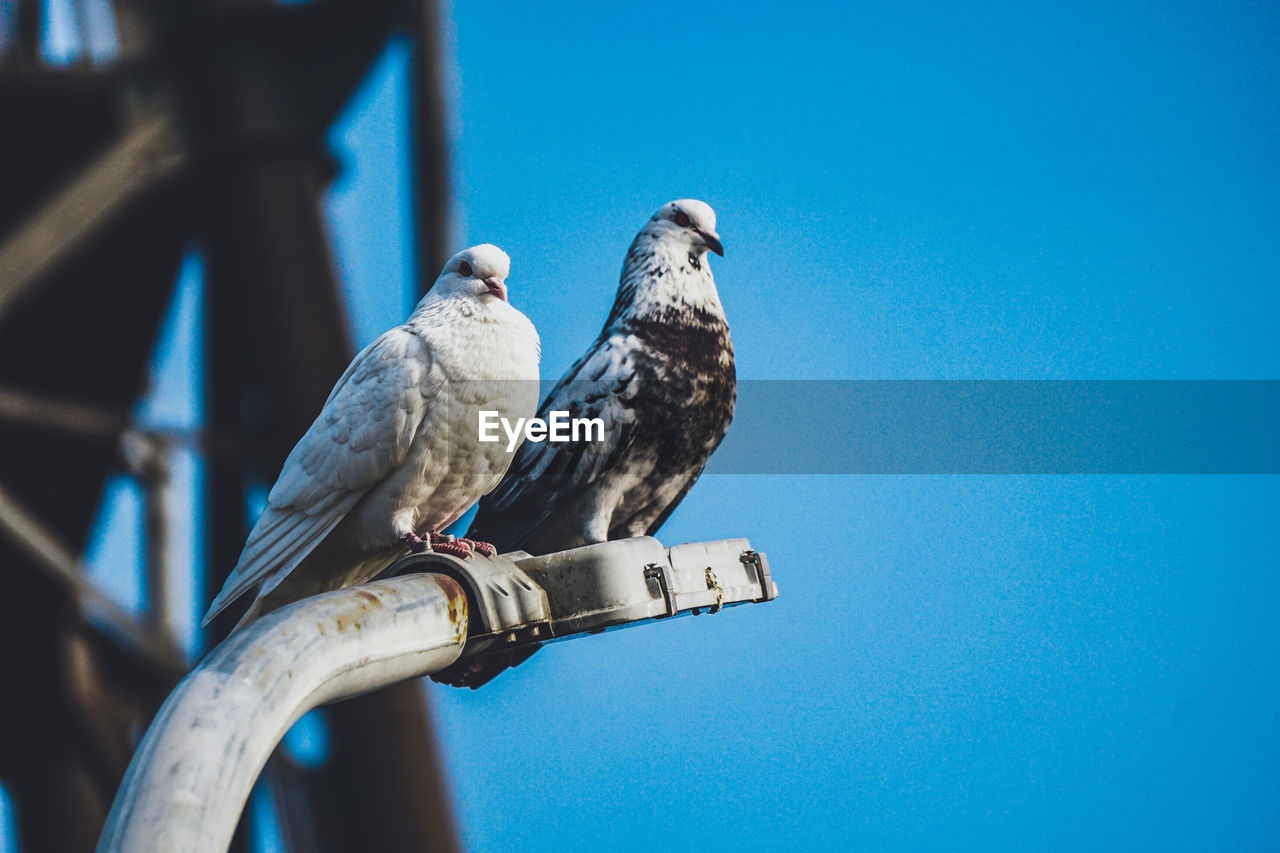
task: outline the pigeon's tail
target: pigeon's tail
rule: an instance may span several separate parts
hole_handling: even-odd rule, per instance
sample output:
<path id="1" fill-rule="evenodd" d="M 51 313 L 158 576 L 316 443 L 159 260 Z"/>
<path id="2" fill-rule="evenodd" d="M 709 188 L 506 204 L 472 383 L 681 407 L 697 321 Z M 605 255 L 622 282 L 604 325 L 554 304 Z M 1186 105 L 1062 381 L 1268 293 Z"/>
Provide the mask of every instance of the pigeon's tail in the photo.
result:
<path id="1" fill-rule="evenodd" d="M 445 669 L 430 676 L 433 681 L 455 687 L 477 689 L 490 681 L 506 670 L 518 666 L 540 649 L 540 644 L 515 651 L 505 651 L 487 655 L 481 655 L 460 661 Z"/>
<path id="2" fill-rule="evenodd" d="M 256 587 L 259 599 L 270 592 L 290 573 L 343 518 L 352 500 L 348 497 L 335 511 L 319 518 L 303 512 L 276 513 L 270 506 L 262 515 L 252 531 L 236 567 L 229 576 L 223 588 L 211 604 L 202 622 L 203 628 L 234 600 Z"/>

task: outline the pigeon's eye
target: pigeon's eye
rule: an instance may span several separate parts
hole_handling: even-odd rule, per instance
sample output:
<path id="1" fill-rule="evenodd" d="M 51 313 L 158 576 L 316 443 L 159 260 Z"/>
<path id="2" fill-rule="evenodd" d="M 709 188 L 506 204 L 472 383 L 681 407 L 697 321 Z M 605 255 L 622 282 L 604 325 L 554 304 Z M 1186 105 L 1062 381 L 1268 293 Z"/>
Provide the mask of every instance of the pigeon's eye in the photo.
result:
<path id="1" fill-rule="evenodd" d="M 473 270 L 471 265 L 467 262 L 464 261 L 459 264 L 458 272 L 461 276 L 469 278 L 473 275 Z"/>
<path id="2" fill-rule="evenodd" d="M 691 224 L 691 218 L 683 211 L 677 210 L 674 216 L 674 222 L 680 227 L 689 227 Z"/>

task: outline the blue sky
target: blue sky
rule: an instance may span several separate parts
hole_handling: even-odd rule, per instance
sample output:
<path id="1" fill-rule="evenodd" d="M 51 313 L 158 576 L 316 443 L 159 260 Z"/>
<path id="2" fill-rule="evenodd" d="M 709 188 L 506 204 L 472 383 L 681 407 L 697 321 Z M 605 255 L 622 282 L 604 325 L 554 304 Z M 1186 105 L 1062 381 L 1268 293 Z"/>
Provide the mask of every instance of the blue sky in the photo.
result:
<path id="1" fill-rule="evenodd" d="M 1278 242 L 1279 19 L 1265 6 L 1096 5 L 1065 10 L 1024 3 L 953 12 L 914 4 L 789 4 L 783 9 L 710 3 L 675 8 L 465 3 L 454 8 L 454 133 L 459 245 L 493 240 L 513 255 L 512 298 L 542 330 L 545 376 L 556 377 L 595 336 L 611 301 L 624 248 L 650 212 L 671 197 L 699 196 L 716 207 L 727 256 L 713 260 L 744 378 L 1276 378 Z M 846 848 L 1272 847 L 1279 836 L 1275 545 L 1279 484 L 1270 477 L 717 477 L 704 478 L 661 534 L 668 543 L 745 534 L 770 554 L 783 595 L 771 604 L 559 645 L 475 694 L 431 687 L 465 839 L 475 849 L 648 849 L 656 839 L 683 849 Z M 348 176 L 338 185 L 335 222 L 362 341 L 398 319 L 408 297 L 389 298 L 406 275 L 404 190 L 383 180 L 403 167 L 403 54 L 391 51 L 339 137 Z"/>
<path id="2" fill-rule="evenodd" d="M 699 196 L 716 207 L 727 256 L 712 261 L 733 330 L 742 378 L 1277 378 L 1280 73 L 1280 17 L 1266 5 L 1016 4 L 949 10 L 923 4 L 701 4 L 685 7 L 465 3 L 455 5 L 457 187 L 463 243 L 494 240 L 513 254 L 512 297 L 543 332 L 545 375 L 557 376 L 599 331 L 626 245 L 649 213 L 670 197 Z M 743 534 L 771 555 L 782 597 L 768 605 L 559 645 L 474 695 L 432 688 L 466 839 L 476 849 L 644 849 L 660 838 L 680 849 L 915 848 L 1268 847 L 1277 843 L 1277 651 L 1274 636 L 1277 480 L 1263 477 L 718 477 L 704 479 L 661 534 L 670 543 Z"/>
<path id="3" fill-rule="evenodd" d="M 600 330 L 627 244 L 652 211 L 669 199 L 694 195 L 715 206 L 727 255 L 712 259 L 744 378 L 1018 378 L 1279 379 L 1280 13 L 1265 3 L 994 4 L 973 10 L 912 3 L 654 6 L 464 2 L 452 9 L 450 87 L 457 209 L 456 246 L 493 241 L 512 254 L 511 298 L 542 332 L 545 377 L 556 378 Z M 744 535 L 769 554 L 782 596 L 772 603 L 560 644 L 474 694 L 429 685 L 465 842 L 474 850 L 673 849 L 1022 848 L 1274 849 L 1280 836 L 1280 657 L 1274 626 L 1280 484 L 1274 476 L 840 477 L 707 476 L 659 535 L 668 543 Z M 386 52 L 330 139 L 343 169 L 328 202 L 337 258 L 361 344 L 403 319 L 412 303 L 404 45 Z M 180 420 L 199 422 L 198 405 L 162 379 L 190 359 L 193 319 L 179 312 L 158 386 Z M 108 542 L 127 525 L 105 520 L 95 558 L 105 578 L 122 577 Z"/>

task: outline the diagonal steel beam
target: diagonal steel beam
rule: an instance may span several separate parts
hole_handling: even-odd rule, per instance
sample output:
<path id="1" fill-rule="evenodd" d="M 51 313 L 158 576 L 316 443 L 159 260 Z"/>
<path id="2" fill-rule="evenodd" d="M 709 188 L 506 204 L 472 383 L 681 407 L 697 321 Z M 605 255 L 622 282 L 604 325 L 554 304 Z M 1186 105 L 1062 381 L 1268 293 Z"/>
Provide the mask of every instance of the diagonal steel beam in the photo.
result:
<path id="1" fill-rule="evenodd" d="M 73 597 L 89 622 L 109 638 L 145 671 L 157 676 L 162 683 L 176 680 L 187 669 L 181 655 L 165 636 L 144 626 L 117 605 L 88 580 L 77 558 L 14 496 L 0 485 L 0 533 L 9 539 L 30 557 L 50 577 Z"/>
<path id="2" fill-rule="evenodd" d="M 183 171 L 189 161 L 173 121 L 163 114 L 142 119 L 77 174 L 0 245 L 0 321 L 60 265 L 79 250 L 110 223 L 136 208 L 137 204 L 168 183 Z"/>

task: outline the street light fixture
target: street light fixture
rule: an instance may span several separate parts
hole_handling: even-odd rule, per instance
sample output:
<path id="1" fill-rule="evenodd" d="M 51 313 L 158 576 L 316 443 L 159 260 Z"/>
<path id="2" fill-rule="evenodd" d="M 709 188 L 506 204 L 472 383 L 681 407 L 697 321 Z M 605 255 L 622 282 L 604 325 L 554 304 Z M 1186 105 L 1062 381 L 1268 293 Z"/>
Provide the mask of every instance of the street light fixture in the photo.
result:
<path id="1" fill-rule="evenodd" d="M 637 537 L 536 557 L 523 552 L 465 559 L 434 553 L 413 554 L 395 563 L 381 580 L 305 599 L 258 619 L 214 648 L 171 693 L 138 746 L 111 810 L 97 848 L 100 853 L 162 850 L 178 853 L 225 850 L 258 773 L 291 724 L 312 708 L 444 669 L 464 658 L 519 649 L 685 614 L 714 613 L 729 605 L 772 600 L 778 594 L 765 557 L 742 538 L 666 547 L 653 537 Z"/>

